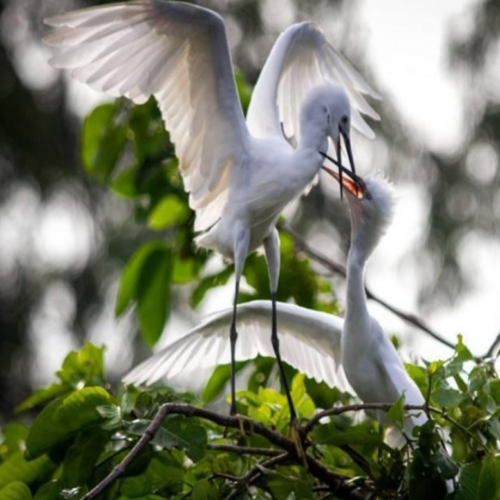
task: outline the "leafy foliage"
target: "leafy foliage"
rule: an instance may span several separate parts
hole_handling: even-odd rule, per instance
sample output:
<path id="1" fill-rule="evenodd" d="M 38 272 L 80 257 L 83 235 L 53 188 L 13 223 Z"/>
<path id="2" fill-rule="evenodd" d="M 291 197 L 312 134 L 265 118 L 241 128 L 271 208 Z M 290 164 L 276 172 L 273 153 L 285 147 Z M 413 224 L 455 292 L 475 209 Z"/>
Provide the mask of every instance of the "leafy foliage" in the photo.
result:
<path id="1" fill-rule="evenodd" d="M 426 424 L 416 430 L 400 450 L 386 446 L 375 420 L 358 420 L 352 412 L 333 417 L 315 427 L 310 437 L 314 454 L 327 469 L 361 488 L 368 486 L 376 492 L 375 498 L 455 498 L 461 500 L 493 500 L 498 498 L 500 487 L 500 459 L 496 434 L 500 426 L 499 379 L 491 362 L 476 362 L 459 337 L 456 353 L 447 360 L 422 367 L 409 364 L 408 371 L 425 390 L 433 409 Z M 26 410 L 43 405 L 30 428 L 13 421 L 3 429 L 0 450 L 0 500 L 81 498 L 119 463 L 142 435 L 162 404 L 168 402 L 195 403 L 194 396 L 177 394 L 166 387 L 144 389 L 128 386 L 111 391 L 104 378 L 103 350 L 87 343 L 81 350 L 68 355 L 57 375 L 68 392 L 53 391 L 51 386 L 36 392 L 45 396 L 37 401 L 32 397 L 18 408 Z M 301 462 L 267 467 L 262 457 L 212 448 L 218 444 L 276 450 L 276 446 L 260 435 L 235 429 L 225 429 L 207 420 L 179 415 L 168 415 L 151 442 L 140 454 L 127 471 L 101 497 L 110 500 L 147 499 L 222 499 L 237 493 L 240 498 L 306 499 L 321 498 L 328 489 Z M 285 395 L 274 387 L 277 372 L 274 360 L 260 358 L 239 365 L 247 374 L 247 388 L 238 393 L 238 408 L 240 413 L 287 437 L 289 416 Z M 352 396 L 322 386 L 287 367 L 293 377 L 292 395 L 303 424 L 316 414 L 325 400 L 336 406 L 352 403 Z M 205 400 L 212 400 L 226 388 L 228 370 L 225 365 L 215 371 L 204 392 Z M 388 412 L 397 426 L 405 411 L 403 397 Z M 259 462 L 263 463 L 251 480 L 249 494 L 235 478 L 247 476 Z M 456 481 L 455 492 L 447 496 L 444 479 Z M 349 449 L 365 460 L 369 469 L 360 467 Z M 322 390 L 329 392 L 325 397 L 317 397 Z M 443 450 L 443 443 L 447 443 L 450 455 Z"/>
<path id="2" fill-rule="evenodd" d="M 456 481 L 455 490 L 448 498 L 488 500 L 500 497 L 500 466 L 497 443 L 500 438 L 500 382 L 492 362 L 476 362 L 459 336 L 456 351 L 450 359 L 406 367 L 431 406 L 428 423 L 416 429 L 399 451 L 384 444 L 383 432 L 373 420 L 360 421 L 352 412 L 334 416 L 316 426 L 305 442 L 308 451 L 327 474 L 333 474 L 348 488 L 342 493 L 329 487 L 321 478 L 312 474 L 304 459 L 270 465 L 258 454 L 246 455 L 237 449 L 258 448 L 274 456 L 276 445 L 258 433 L 223 428 L 208 420 L 180 415 L 168 415 L 153 438 L 119 479 L 100 497 L 104 500 L 219 499 L 229 498 L 284 499 L 305 499 L 331 497 L 349 498 L 349 491 L 365 491 L 373 498 L 408 498 L 415 500 L 447 497 L 445 479 Z M 114 469 L 141 438 L 164 402 L 219 404 L 227 411 L 220 398 L 225 392 L 230 371 L 227 366 L 218 367 L 204 389 L 200 403 L 190 394 L 179 395 L 167 388 L 109 387 L 104 370 L 103 349 L 86 343 L 79 352 L 70 352 L 57 374 L 58 382 L 39 390 L 18 406 L 18 412 L 31 411 L 35 419 L 29 428 L 15 421 L 3 428 L 0 450 L 0 500 L 41 500 L 80 499 Z M 158 341 L 170 314 L 170 299 L 182 285 L 191 292 L 191 304 L 196 308 L 210 289 L 225 284 L 234 272 L 230 264 L 209 272 L 207 254 L 194 249 L 192 220 L 174 152 L 154 100 L 135 108 L 122 101 L 97 107 L 86 120 L 82 140 L 82 159 L 86 173 L 132 205 L 136 221 L 148 228 L 148 239 L 132 254 L 123 272 L 116 304 L 116 315 L 121 315 L 134 306 L 144 341 L 151 347 Z M 284 436 L 289 435 L 289 412 L 285 397 L 276 384 L 277 374 L 274 360 L 260 358 L 252 362 L 240 363 L 237 368 L 247 375 L 247 388 L 238 393 L 239 414 Z M 281 234 L 282 272 L 278 299 L 335 313 L 339 309 L 330 282 L 318 276 L 288 236 Z M 351 403 L 351 396 L 308 379 L 287 366 L 294 403 L 304 424 L 321 409 Z M 269 283 L 264 257 L 251 255 L 245 267 L 245 277 L 251 291 L 240 295 L 242 301 L 268 297 Z M 389 421 L 401 428 L 405 413 L 403 396 L 388 411 Z M 243 104 L 248 105 L 250 89 L 239 74 L 237 81 Z M 445 443 L 451 453 L 444 452 Z"/>

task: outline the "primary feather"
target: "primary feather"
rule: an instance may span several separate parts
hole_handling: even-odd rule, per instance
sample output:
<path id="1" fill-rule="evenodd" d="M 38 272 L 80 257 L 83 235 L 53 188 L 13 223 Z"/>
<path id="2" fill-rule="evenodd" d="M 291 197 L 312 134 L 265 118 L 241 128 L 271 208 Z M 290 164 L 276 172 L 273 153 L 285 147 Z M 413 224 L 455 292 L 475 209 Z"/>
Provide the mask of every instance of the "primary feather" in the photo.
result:
<path id="1" fill-rule="evenodd" d="M 247 116 L 247 121 L 250 132 L 257 137 L 272 136 L 282 137 L 284 131 L 286 139 L 295 144 L 300 140 L 300 110 L 306 96 L 315 86 L 327 83 L 340 84 L 348 94 L 352 107 L 352 124 L 359 132 L 372 139 L 374 134 L 361 115 L 363 114 L 377 120 L 381 118 L 366 101 L 363 94 L 377 99 L 381 98 L 341 54 L 327 41 L 321 29 L 315 23 L 303 22 L 292 26 L 282 33 L 275 44 L 265 64 L 253 93 Z"/>
<path id="2" fill-rule="evenodd" d="M 283 360 L 308 376 L 344 390 L 349 390 L 340 366 L 340 343 L 343 320 L 335 316 L 290 304 L 278 303 L 277 307 Z M 191 330 L 188 334 L 156 354 L 130 372 L 124 379 L 125 383 L 150 385 L 161 380 L 172 378 L 181 373 L 193 372 L 201 368 L 208 368 L 230 363 L 229 329 L 232 318 L 232 309 L 228 309 L 215 314 Z M 238 323 L 239 341 L 237 345 L 236 360 L 241 361 L 255 358 L 259 355 L 264 356 L 275 356 L 269 333 L 271 328 L 271 301 L 254 301 L 238 306 Z"/>
<path id="3" fill-rule="evenodd" d="M 124 96 L 139 104 L 146 102 L 152 95 L 156 97 L 176 151 L 186 188 L 190 193 L 190 206 L 197 211 L 196 228 L 202 230 L 212 226 L 220 217 L 227 197 L 230 169 L 241 160 L 249 136 L 236 89 L 224 22 L 218 14 L 210 10 L 188 4 L 155 0 L 137 0 L 130 2 L 80 10 L 47 19 L 46 23 L 57 29 L 44 40 L 57 51 L 50 61 L 55 68 L 71 69 L 73 77 L 97 90 L 116 97 Z"/>

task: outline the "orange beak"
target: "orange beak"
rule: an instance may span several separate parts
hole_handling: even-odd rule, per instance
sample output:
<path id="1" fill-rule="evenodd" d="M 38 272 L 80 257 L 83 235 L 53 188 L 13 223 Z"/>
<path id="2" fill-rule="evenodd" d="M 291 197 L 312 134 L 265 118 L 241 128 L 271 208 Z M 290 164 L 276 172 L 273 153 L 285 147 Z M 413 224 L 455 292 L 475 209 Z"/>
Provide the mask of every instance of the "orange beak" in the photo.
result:
<path id="1" fill-rule="evenodd" d="M 321 168 L 334 178 L 340 183 L 341 182 L 344 189 L 345 189 L 354 197 L 359 200 L 364 200 L 366 193 L 366 187 L 359 182 L 359 183 L 345 176 L 340 177 L 338 173 L 324 166 Z"/>

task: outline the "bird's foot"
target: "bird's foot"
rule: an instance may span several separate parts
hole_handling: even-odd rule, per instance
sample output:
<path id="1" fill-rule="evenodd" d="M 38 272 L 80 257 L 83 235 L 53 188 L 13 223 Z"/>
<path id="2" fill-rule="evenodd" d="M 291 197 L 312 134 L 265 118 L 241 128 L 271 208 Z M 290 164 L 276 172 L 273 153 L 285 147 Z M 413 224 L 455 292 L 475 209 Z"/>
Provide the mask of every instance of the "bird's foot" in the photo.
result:
<path id="1" fill-rule="evenodd" d="M 289 428 L 288 437 L 293 443 L 295 447 L 298 456 L 306 465 L 306 456 L 302 438 L 301 425 L 299 419 L 296 417 L 292 417 Z"/>
<path id="2" fill-rule="evenodd" d="M 237 420 L 239 430 L 242 437 L 246 436 L 247 435 L 252 435 L 254 431 L 254 421 L 251 419 L 245 416 L 236 414 L 237 415 L 230 415 L 233 417 Z"/>

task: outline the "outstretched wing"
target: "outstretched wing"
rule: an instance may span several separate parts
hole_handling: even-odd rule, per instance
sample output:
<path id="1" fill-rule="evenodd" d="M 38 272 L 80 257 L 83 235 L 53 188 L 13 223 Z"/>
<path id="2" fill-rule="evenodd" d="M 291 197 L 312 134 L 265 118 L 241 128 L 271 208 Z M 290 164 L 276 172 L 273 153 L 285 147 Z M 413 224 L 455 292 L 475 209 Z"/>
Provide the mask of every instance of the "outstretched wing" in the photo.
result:
<path id="1" fill-rule="evenodd" d="M 370 138 L 374 138 L 374 133 L 364 120 L 362 114 L 379 121 L 379 116 L 366 101 L 362 94 L 379 99 L 378 95 L 350 64 L 333 46 L 329 44 L 320 28 L 313 23 L 303 22 L 292 26 L 282 33 L 271 51 L 254 90 L 247 116 L 248 130 L 257 137 L 272 135 L 282 137 L 284 133 L 287 140 L 293 143 L 299 140 L 300 132 L 299 124 L 301 106 L 307 93 L 312 87 L 325 82 L 336 82 L 343 86 L 350 98 L 352 110 L 351 123 L 360 132 Z"/>
<path id="2" fill-rule="evenodd" d="M 340 345 L 343 322 L 341 318 L 290 304 L 278 303 L 277 308 L 281 352 L 283 360 L 308 376 L 346 391 L 348 387 L 343 371 L 340 367 Z M 124 383 L 150 385 L 162 379 L 172 378 L 181 373 L 230 363 L 230 350 L 229 333 L 232 316 L 232 309 L 228 309 L 213 316 L 192 330 L 184 337 L 157 353 L 134 369 L 124 379 Z M 241 361 L 255 358 L 259 355 L 275 357 L 271 341 L 271 301 L 253 301 L 238 306 L 237 328 L 239 333 L 236 351 L 236 360 Z"/>
<path id="3" fill-rule="evenodd" d="M 188 4 L 158 0 L 138 0 L 76 11 L 47 19 L 46 23 L 56 28 L 44 41 L 56 49 L 56 54 L 49 62 L 56 68 L 71 69 L 73 77 L 97 90 L 113 96 L 126 96 L 139 105 L 154 95 L 158 101 L 165 123 L 175 147 L 186 189 L 190 192 L 190 206 L 197 211 L 196 230 L 206 229 L 219 218 L 227 197 L 230 170 L 244 152 L 248 134 L 234 79 L 224 22 L 219 15 L 209 10 Z"/>

